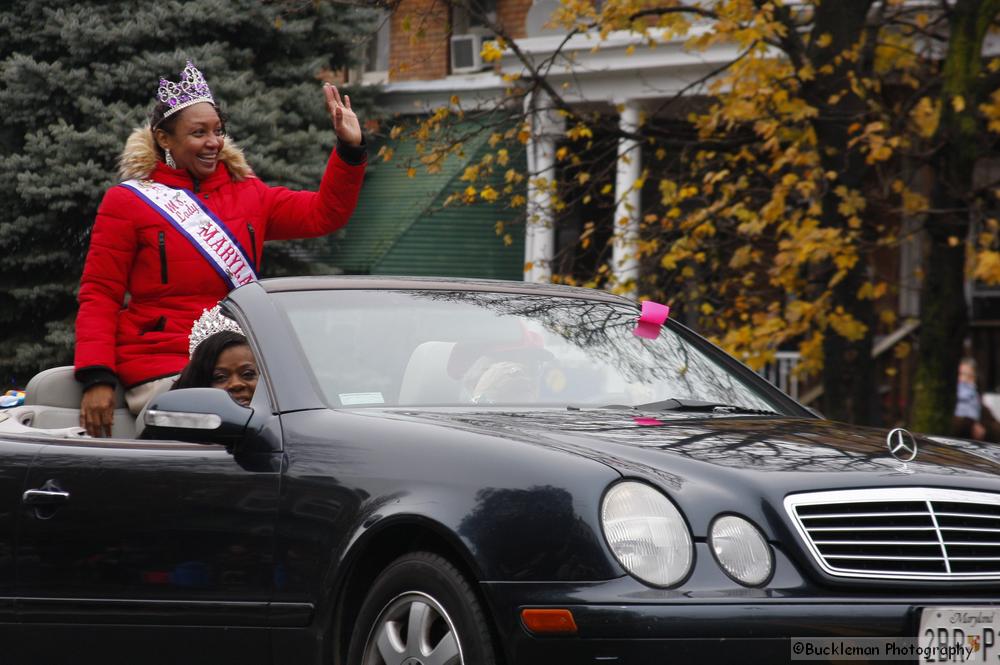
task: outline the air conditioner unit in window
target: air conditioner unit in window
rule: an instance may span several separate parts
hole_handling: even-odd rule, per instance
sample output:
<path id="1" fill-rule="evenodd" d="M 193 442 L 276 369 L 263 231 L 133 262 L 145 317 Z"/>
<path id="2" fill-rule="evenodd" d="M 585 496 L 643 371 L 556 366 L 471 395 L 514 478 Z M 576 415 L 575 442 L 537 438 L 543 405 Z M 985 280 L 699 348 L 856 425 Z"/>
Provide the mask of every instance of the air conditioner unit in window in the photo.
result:
<path id="1" fill-rule="evenodd" d="M 452 36 L 450 41 L 451 73 L 479 72 L 485 67 L 480 55 L 482 47 L 483 36 L 475 32 Z"/>

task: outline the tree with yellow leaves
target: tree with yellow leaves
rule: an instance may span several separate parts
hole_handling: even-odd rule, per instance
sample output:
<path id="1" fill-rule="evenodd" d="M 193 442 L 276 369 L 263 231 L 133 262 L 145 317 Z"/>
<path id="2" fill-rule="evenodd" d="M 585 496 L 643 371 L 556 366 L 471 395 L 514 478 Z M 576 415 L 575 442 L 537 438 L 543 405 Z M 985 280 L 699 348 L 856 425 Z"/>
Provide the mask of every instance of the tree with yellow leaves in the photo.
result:
<path id="1" fill-rule="evenodd" d="M 463 131 L 487 131 L 497 152 L 530 141 L 543 115 L 557 118 L 563 135 L 554 156 L 556 167 L 541 172 L 505 165 L 509 187 L 489 194 L 531 214 L 531 201 L 517 185 L 526 182 L 556 211 L 614 209 L 624 195 L 612 186 L 620 141 L 630 141 L 643 153 L 641 230 L 630 246 L 643 268 L 635 283 L 616 282 L 609 249 L 620 237 L 615 221 L 588 224 L 579 236 L 577 252 L 592 257 L 587 270 L 552 274 L 552 279 L 622 290 L 669 301 L 677 313 L 754 367 L 764 366 L 780 348 L 796 347 L 802 355 L 799 371 L 821 375 L 823 412 L 832 418 L 876 424 L 879 420 L 876 366 L 871 360 L 874 336 L 898 326 L 893 299 L 898 293 L 899 275 L 882 259 L 899 248 L 902 219 L 920 222 L 929 247 L 923 268 L 922 315 L 913 421 L 919 429 L 944 433 L 953 408 L 957 365 L 966 326 L 963 290 L 968 265 L 983 280 L 1000 281 L 1000 255 L 995 222 L 984 224 L 975 239 L 969 235 L 975 218 L 991 204 L 973 184 L 973 168 L 991 146 L 985 131 L 1000 132 L 1000 95 L 994 77 L 1000 61 L 983 62 L 984 38 L 1000 12 L 1000 0 L 966 0 L 930 5 L 902 0 L 783 1 L 779 0 L 562 0 L 550 23 L 565 33 L 564 46 L 576 35 L 594 35 L 594 50 L 618 34 L 641 37 L 630 53 L 681 43 L 690 54 L 728 47 L 735 55 L 711 73 L 668 96 L 633 129 L 573 101 L 553 81 L 555 68 L 574 68 L 572 57 L 558 52 L 540 61 L 522 50 L 503 25 L 483 16 L 497 38 L 481 52 L 485 60 L 503 60 L 509 103 L 483 110 L 456 100 L 411 130 L 427 167 L 461 146 L 463 138 L 448 131 L 450 121 L 461 117 Z M 455 203 L 476 200 L 477 180 L 498 167 L 493 155 L 467 174 L 471 192 L 454 196 Z"/>
<path id="2" fill-rule="evenodd" d="M 926 431 L 946 431 L 954 408 L 958 366 L 968 320 L 963 294 L 970 264 L 974 278 L 993 284 L 1000 282 L 1000 265 L 997 261 L 997 221 L 989 216 L 976 241 L 969 238 L 973 219 L 989 211 L 1000 194 L 995 184 L 976 190 L 973 173 L 990 140 L 985 128 L 994 133 L 1000 132 L 1000 61 L 994 59 L 984 66 L 983 45 L 1000 12 L 1000 0 L 959 0 L 949 6 L 946 15 L 950 37 L 934 99 L 925 103 L 936 111 L 937 122 L 923 127 L 922 132 L 934 171 L 926 229 L 930 244 L 921 299 L 922 323 L 918 346 L 918 359 L 914 400 L 914 426 Z M 978 251 L 969 256 L 966 250 L 972 241 Z"/>

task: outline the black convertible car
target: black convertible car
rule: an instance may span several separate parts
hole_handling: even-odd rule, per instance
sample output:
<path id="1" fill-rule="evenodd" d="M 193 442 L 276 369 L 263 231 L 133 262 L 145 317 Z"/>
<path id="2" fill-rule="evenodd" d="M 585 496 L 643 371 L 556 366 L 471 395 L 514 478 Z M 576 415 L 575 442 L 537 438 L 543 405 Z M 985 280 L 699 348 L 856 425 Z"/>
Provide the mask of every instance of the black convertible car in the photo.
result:
<path id="1" fill-rule="evenodd" d="M 280 279 L 253 283 L 233 291 L 222 306 L 247 332 L 262 372 L 250 409 L 211 388 L 172 391 L 156 397 L 143 418 L 141 439 L 125 410 L 119 410 L 113 439 L 82 438 L 76 426 L 79 390 L 65 367 L 47 371 L 29 384 L 27 405 L 0 414 L 0 664 L 112 663 L 332 663 L 345 665 L 772 663 L 797 661 L 798 638 L 894 638 L 922 645 L 960 643 L 970 649 L 943 662 L 998 662 L 1000 575 L 1000 455 L 988 446 L 843 425 L 821 419 L 680 324 L 642 322 L 637 304 L 600 291 L 502 282 L 333 277 Z"/>

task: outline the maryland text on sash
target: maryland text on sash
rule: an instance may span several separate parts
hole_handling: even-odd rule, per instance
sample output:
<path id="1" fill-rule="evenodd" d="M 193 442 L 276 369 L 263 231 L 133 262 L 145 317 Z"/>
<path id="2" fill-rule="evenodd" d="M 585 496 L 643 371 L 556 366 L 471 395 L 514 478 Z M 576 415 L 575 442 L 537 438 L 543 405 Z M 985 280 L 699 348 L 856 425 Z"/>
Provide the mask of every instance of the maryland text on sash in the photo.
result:
<path id="1" fill-rule="evenodd" d="M 135 193 L 176 228 L 202 255 L 222 278 L 234 288 L 258 279 L 254 267 L 246 253 L 225 225 L 198 200 L 193 193 L 185 189 L 175 189 L 150 180 L 133 180 L 121 183 Z"/>

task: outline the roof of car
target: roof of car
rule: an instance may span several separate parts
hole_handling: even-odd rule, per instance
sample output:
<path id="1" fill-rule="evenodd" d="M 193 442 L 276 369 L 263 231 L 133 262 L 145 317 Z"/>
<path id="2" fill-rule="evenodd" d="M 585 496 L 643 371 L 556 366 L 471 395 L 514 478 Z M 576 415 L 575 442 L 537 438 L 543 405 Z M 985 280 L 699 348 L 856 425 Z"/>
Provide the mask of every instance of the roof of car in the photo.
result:
<path id="1" fill-rule="evenodd" d="M 357 289 L 409 290 L 415 289 L 432 290 L 500 292 L 539 295 L 567 296 L 634 305 L 634 301 L 611 293 L 594 289 L 561 285 L 497 280 L 437 277 L 364 276 L 337 276 L 282 277 L 262 280 L 258 283 L 269 293 L 295 291 Z"/>

